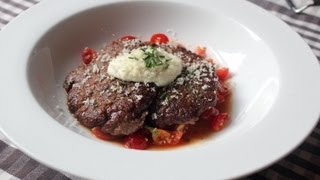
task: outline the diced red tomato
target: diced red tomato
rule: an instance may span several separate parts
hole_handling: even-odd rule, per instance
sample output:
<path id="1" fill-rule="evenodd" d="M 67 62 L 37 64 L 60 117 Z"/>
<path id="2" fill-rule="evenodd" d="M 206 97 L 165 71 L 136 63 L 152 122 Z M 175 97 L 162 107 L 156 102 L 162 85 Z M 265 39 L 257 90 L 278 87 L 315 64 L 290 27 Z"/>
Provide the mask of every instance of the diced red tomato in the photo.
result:
<path id="1" fill-rule="evenodd" d="M 205 56 L 206 58 L 206 47 L 202 47 L 198 46 L 195 51 L 196 54 L 204 58 Z"/>
<path id="2" fill-rule="evenodd" d="M 150 40 L 150 42 L 157 44 L 167 44 L 169 42 L 169 38 L 164 34 L 160 33 L 159 33 L 152 35 L 152 36 Z"/>
<path id="3" fill-rule="evenodd" d="M 141 133 L 137 132 L 127 136 L 124 140 L 124 147 L 131 149 L 143 150 L 147 148 L 149 146 L 148 139 L 148 138 Z"/>
<path id="4" fill-rule="evenodd" d="M 82 59 L 85 64 L 89 64 L 92 60 L 96 58 L 97 54 L 96 53 L 93 49 L 86 47 L 82 52 Z"/>
<path id="5" fill-rule="evenodd" d="M 222 68 L 218 68 L 216 71 L 216 75 L 218 76 L 219 80 L 223 81 L 227 79 L 228 79 L 229 75 L 229 68 L 223 67 Z"/>
<path id="6" fill-rule="evenodd" d="M 217 132 L 218 131 L 222 130 L 226 125 L 229 119 L 229 115 L 226 113 L 222 113 L 218 115 L 213 118 L 211 122 L 212 127 L 213 131 Z"/>
<path id="7" fill-rule="evenodd" d="M 122 41 L 126 41 L 136 39 L 136 37 L 131 35 L 126 35 L 128 36 L 124 36 L 119 39 Z"/>
<path id="8" fill-rule="evenodd" d="M 214 117 L 219 114 L 219 110 L 213 107 L 211 107 L 209 108 L 200 115 L 200 119 L 203 120 L 209 120 L 213 118 Z"/>
<path id="9" fill-rule="evenodd" d="M 104 140 L 108 140 L 112 139 L 112 136 L 104 133 L 102 132 L 100 127 L 95 127 L 91 129 L 91 130 L 94 135 L 95 136 L 100 139 Z"/>
<path id="10" fill-rule="evenodd" d="M 175 145 L 179 143 L 182 136 L 182 133 L 178 131 L 171 132 L 160 129 L 157 129 L 157 132 L 153 134 L 153 140 L 155 144 L 162 145 Z"/>
<path id="11" fill-rule="evenodd" d="M 179 144 L 182 138 L 184 133 L 185 125 L 180 125 L 177 129 L 173 131 L 169 131 L 161 129 L 155 128 L 148 128 L 151 132 L 152 133 L 152 137 L 154 144 L 161 145 L 174 145 Z"/>

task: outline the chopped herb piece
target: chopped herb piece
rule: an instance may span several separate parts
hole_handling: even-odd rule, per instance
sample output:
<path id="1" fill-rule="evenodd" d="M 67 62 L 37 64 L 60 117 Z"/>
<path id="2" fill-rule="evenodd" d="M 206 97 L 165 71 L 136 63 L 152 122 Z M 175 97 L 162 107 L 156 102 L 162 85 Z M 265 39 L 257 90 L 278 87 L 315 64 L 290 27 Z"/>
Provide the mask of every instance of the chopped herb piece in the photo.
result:
<path id="1" fill-rule="evenodd" d="M 129 59 L 138 60 L 138 58 L 136 57 L 129 57 Z"/>
<path id="2" fill-rule="evenodd" d="M 160 96 L 160 100 L 165 100 L 167 98 L 167 94 L 165 93 L 164 93 Z"/>
<path id="3" fill-rule="evenodd" d="M 163 65 L 168 63 L 169 59 L 164 59 L 167 58 L 163 55 L 159 54 L 159 51 L 154 47 L 149 47 L 147 48 L 142 48 L 142 51 L 143 49 L 145 55 L 144 59 L 143 59 L 147 68 L 153 68 L 157 66 Z"/>
<path id="4" fill-rule="evenodd" d="M 158 134 L 157 128 L 152 127 L 145 125 L 145 127 L 144 125 L 145 129 L 149 130 L 151 132 L 152 136 L 157 136 Z"/>
<path id="5" fill-rule="evenodd" d="M 164 69 L 168 69 L 169 68 L 169 64 L 167 63 L 166 63 L 163 68 Z"/>

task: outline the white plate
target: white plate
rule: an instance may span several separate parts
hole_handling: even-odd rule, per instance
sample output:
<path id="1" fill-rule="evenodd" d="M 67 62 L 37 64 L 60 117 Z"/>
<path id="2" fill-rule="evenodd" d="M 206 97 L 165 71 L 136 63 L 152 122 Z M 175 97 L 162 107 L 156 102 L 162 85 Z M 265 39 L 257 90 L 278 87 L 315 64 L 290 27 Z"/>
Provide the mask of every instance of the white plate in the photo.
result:
<path id="1" fill-rule="evenodd" d="M 135 1 L 121 3 L 110 0 L 70 0 L 66 1 L 46 0 L 12 21 L 0 34 L 0 45 L 2 64 L 0 73 L 2 80 L 0 112 L 1 116 L 0 123 L 2 132 L 24 152 L 46 165 L 70 174 L 92 179 L 174 179 L 222 179 L 238 177 L 256 171 L 273 163 L 297 147 L 312 130 L 318 120 L 320 103 L 319 66 L 316 58 L 303 40 L 285 24 L 263 10 L 247 2 L 239 0 L 214 0 L 198 2 L 178 0 L 166 1 Z M 66 109 L 64 92 L 61 86 L 66 73 L 80 63 L 79 53 L 84 46 L 99 48 L 105 42 L 125 34 L 140 34 L 144 40 L 156 32 L 166 32 L 167 28 L 177 32 L 177 38 L 192 45 L 205 45 L 216 58 L 230 68 L 233 74 L 234 95 L 231 125 L 220 133 L 202 143 L 168 151 L 140 151 L 130 150 L 97 140 L 77 125 L 69 122 L 74 122 Z"/>

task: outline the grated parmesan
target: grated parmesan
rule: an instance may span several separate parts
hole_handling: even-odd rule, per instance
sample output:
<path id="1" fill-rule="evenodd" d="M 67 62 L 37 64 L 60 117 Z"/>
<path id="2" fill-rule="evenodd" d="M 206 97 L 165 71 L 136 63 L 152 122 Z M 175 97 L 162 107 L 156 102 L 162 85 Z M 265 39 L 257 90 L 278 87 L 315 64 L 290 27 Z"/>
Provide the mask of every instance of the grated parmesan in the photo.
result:
<path id="1" fill-rule="evenodd" d="M 135 95 L 136 99 L 139 101 L 144 97 L 141 95 Z"/>
<path id="2" fill-rule="evenodd" d="M 99 68 L 97 64 L 94 64 L 92 68 L 92 72 L 95 73 L 99 73 L 100 69 L 99 71 Z"/>

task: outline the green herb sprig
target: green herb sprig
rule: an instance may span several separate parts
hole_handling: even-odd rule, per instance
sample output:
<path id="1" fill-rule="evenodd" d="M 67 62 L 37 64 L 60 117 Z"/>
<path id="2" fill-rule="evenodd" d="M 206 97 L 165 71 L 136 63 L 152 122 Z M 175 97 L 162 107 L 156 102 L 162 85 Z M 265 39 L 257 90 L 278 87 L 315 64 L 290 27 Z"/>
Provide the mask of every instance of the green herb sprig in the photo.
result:
<path id="1" fill-rule="evenodd" d="M 153 68 L 157 66 L 160 66 L 166 64 L 165 69 L 169 68 L 168 67 L 168 62 L 172 59 L 166 59 L 165 56 L 159 54 L 159 53 L 155 47 L 147 47 L 149 48 L 145 48 L 141 49 L 143 50 L 145 55 L 144 59 L 143 59 L 147 68 Z"/>

